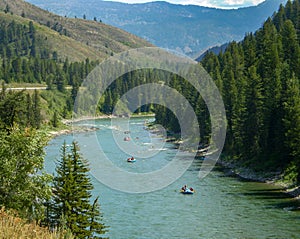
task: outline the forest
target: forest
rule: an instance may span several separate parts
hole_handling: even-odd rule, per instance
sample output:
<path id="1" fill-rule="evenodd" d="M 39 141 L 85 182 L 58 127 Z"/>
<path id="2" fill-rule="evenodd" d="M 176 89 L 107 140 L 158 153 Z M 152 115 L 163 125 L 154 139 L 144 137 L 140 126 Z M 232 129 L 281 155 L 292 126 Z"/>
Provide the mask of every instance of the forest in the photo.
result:
<path id="1" fill-rule="evenodd" d="M 88 191 L 80 196 L 89 201 L 92 185 L 86 176 L 88 169 L 85 160 L 80 157 L 78 145 L 74 142 L 70 150 L 63 144 L 61 151 L 61 158 L 56 177 L 38 173 L 43 167 L 44 148 L 48 140 L 44 130 L 45 125 L 57 126 L 57 118 L 66 118 L 71 117 L 78 90 L 83 80 L 99 62 L 87 59 L 82 62 L 71 62 L 67 59 L 61 59 L 58 52 L 51 52 L 36 33 L 36 28 L 32 22 L 26 24 L 0 19 L 0 78 L 2 85 L 0 96 L 0 205 L 18 211 L 21 217 L 38 221 L 44 226 L 61 226 L 68 229 L 76 219 L 69 212 L 64 200 L 72 201 L 74 207 L 80 203 L 66 192 L 76 184 Z M 300 20 L 300 0 L 286 2 L 286 6 L 281 5 L 278 11 L 264 22 L 261 28 L 254 33 L 247 33 L 242 41 L 229 43 L 226 49 L 218 54 L 207 53 L 200 63 L 213 79 L 219 90 L 225 104 L 227 123 L 227 136 L 221 159 L 229 160 L 261 172 L 279 172 L 284 180 L 295 186 L 300 184 Z M 146 69 L 127 73 L 115 81 L 105 92 L 99 102 L 97 114 L 111 114 L 118 99 L 128 90 L 145 83 L 159 83 L 163 78 L 165 84 L 177 90 L 189 101 L 195 112 L 199 122 L 201 135 L 200 145 L 205 146 L 210 143 L 210 118 L 208 110 L 201 96 L 188 81 L 175 74 L 155 69 Z M 84 208 L 79 208 L 77 213 L 83 215 L 83 210 L 88 212 L 84 217 L 84 224 L 72 229 L 73 233 L 81 238 L 90 238 L 92 233 L 105 234 L 106 227 L 101 224 L 101 212 L 96 198 L 93 205 L 84 204 Z M 173 135 L 180 132 L 178 122 L 172 112 L 166 108 L 155 104 L 147 104 L 135 112 L 155 112 L 156 123 L 164 125 Z M 7 86 L 15 83 L 22 84 L 26 83 L 47 85 L 47 90 L 40 92 L 13 91 L 7 90 Z M 65 189 L 62 181 L 71 174 L 70 183 Z M 56 189 L 55 193 L 51 192 L 50 185 L 54 185 Z M 62 215 L 70 216 L 64 222 Z M 90 225 L 90 231 L 84 230 Z"/>
<path id="2" fill-rule="evenodd" d="M 254 33 L 247 33 L 241 42 L 231 42 L 224 51 L 217 55 L 209 51 L 200 63 L 213 79 L 219 90 L 225 104 L 227 123 L 227 130 L 225 146 L 223 152 L 223 157 L 260 172 L 280 172 L 283 179 L 294 185 L 300 182 L 300 95 L 299 91 L 300 61 L 300 1 L 287 1 L 286 6 L 281 5 L 276 13 L 265 21 L 261 28 Z M 201 145 L 208 145 L 210 138 L 210 118 L 208 110 L 202 98 L 189 82 L 177 75 L 159 70 L 148 69 L 143 71 L 137 71 L 128 73 L 116 81 L 106 92 L 103 106 L 98 106 L 103 113 L 111 113 L 113 106 L 120 96 L 129 89 L 142 83 L 143 78 L 148 82 L 159 82 L 162 78 L 164 83 L 180 92 L 187 99 L 193 107 L 198 119 L 201 135 Z M 156 122 L 163 125 L 170 131 L 174 133 L 180 132 L 178 122 L 172 112 L 163 106 L 149 104 L 143 107 L 137 111 L 155 111 Z"/>
<path id="3" fill-rule="evenodd" d="M 287 1 L 286 6 L 281 5 L 277 13 L 267 19 L 261 28 L 254 33 L 247 33 L 241 42 L 231 42 L 223 53 L 217 54 L 207 53 L 201 63 L 214 80 L 222 96 L 225 105 L 227 121 L 227 132 L 225 146 L 223 152 L 223 157 L 232 159 L 236 162 L 261 172 L 274 171 L 282 173 L 284 178 L 294 184 L 300 183 L 300 94 L 299 90 L 300 64 L 300 1 Z M 166 124 L 172 131 L 178 131 L 177 125 L 172 124 L 169 116 L 163 111 L 158 111 L 156 115 L 157 120 Z M 201 126 L 209 124 L 208 112 L 202 101 L 202 107 L 197 114 L 200 119 L 206 119 Z M 208 141 L 210 132 L 206 130 L 204 136 Z M 200 106 L 195 100 L 190 104 Z M 184 89 L 183 84 L 180 88 Z"/>
<path id="4" fill-rule="evenodd" d="M 253 33 L 247 33 L 242 41 L 238 42 L 233 41 L 227 46 L 226 50 L 217 55 L 209 51 L 200 63 L 213 79 L 218 88 L 223 99 L 226 111 L 227 125 L 226 141 L 222 157 L 250 168 L 258 172 L 274 172 L 281 175 L 282 179 L 293 185 L 299 184 L 300 178 L 300 97 L 299 88 L 300 64 L 300 1 L 287 1 L 286 6 L 281 5 L 276 13 L 265 21 L 260 29 Z M 200 128 L 201 140 L 200 145 L 207 145 L 210 141 L 210 118 L 208 110 L 201 96 L 188 81 L 175 74 L 156 69 L 146 69 L 127 73 L 113 83 L 106 91 L 99 104 L 99 111 L 108 114 L 112 113 L 113 107 L 122 94 L 138 85 L 151 82 L 159 83 L 163 80 L 164 84 L 176 89 L 189 101 L 197 116 Z M 171 132 L 176 133 L 180 132 L 178 122 L 172 112 L 166 108 L 158 105 L 149 104 L 140 108 L 136 112 L 155 112 L 156 122 L 163 125 Z"/>

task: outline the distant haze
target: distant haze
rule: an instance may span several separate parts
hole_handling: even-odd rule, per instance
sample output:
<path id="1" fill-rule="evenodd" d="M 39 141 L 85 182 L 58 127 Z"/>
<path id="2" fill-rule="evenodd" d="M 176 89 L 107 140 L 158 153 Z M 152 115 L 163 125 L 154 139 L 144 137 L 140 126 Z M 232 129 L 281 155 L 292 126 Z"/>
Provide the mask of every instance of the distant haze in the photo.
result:
<path id="1" fill-rule="evenodd" d="M 172 3 L 174 4 L 191 5 L 195 5 L 209 7 L 227 9 L 231 9 L 245 7 L 253 6 L 263 2 L 265 0 L 167 0 L 166 2 Z M 147 0 L 110 0 L 113 1 L 127 3 L 142 3 L 153 2 L 155 1 Z"/>

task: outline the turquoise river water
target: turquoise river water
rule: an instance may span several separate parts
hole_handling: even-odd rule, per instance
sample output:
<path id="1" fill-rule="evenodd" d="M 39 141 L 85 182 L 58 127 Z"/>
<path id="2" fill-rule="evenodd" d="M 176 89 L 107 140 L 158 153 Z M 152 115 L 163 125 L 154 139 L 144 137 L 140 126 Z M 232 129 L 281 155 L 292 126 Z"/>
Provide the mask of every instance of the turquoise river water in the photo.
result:
<path id="1" fill-rule="evenodd" d="M 94 186 L 93 196 L 99 195 L 105 224 L 110 227 L 107 236 L 112 239 L 168 239 L 179 238 L 196 239 L 200 238 L 209 239 L 232 239 L 243 238 L 248 239 L 271 238 L 300 238 L 300 210 L 294 210 L 300 207 L 299 201 L 288 197 L 276 186 L 262 183 L 245 181 L 235 177 L 227 177 L 218 166 L 208 176 L 201 180 L 197 177 L 201 163 L 201 159 L 195 159 L 189 169 L 177 180 L 165 188 L 149 193 L 127 193 L 115 190 L 103 184 L 91 175 Z M 155 148 L 156 144 L 165 141 L 160 137 L 151 133 L 144 128 L 145 118 L 132 118 L 130 122 L 130 137 L 135 140 L 146 150 L 157 150 L 157 154 L 150 158 L 139 159 L 134 163 L 127 163 L 127 155 L 118 148 L 111 134 L 112 130 L 110 119 L 104 119 L 93 121 L 83 121 L 78 124 L 95 126 L 100 129 L 95 132 L 81 133 L 84 140 L 80 145 L 81 149 L 88 148 L 90 142 L 95 134 L 102 143 L 105 153 L 115 165 L 127 171 L 142 173 L 157 170 L 165 165 L 174 157 L 176 150 L 172 143 L 165 143 L 161 148 Z M 63 135 L 52 139 L 46 149 L 46 156 L 45 165 L 47 172 L 54 173 L 55 163 L 59 158 L 59 150 L 63 142 L 72 143 L 73 135 Z M 178 190 L 185 184 L 196 189 L 194 195 L 182 195 Z M 82 155 L 88 160 L 96 156 L 92 148 Z"/>

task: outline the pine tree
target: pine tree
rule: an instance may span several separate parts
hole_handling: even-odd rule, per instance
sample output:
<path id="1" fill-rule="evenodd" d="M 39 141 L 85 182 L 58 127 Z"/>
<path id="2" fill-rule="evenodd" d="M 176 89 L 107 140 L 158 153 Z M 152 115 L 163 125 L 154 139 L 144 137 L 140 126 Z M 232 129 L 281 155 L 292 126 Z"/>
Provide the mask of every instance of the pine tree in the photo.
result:
<path id="1" fill-rule="evenodd" d="M 101 213 L 100 212 L 100 205 L 98 201 L 99 199 L 99 195 L 94 201 L 92 205 L 92 210 L 91 210 L 89 231 L 93 234 L 100 235 L 105 233 L 107 227 L 103 224 L 98 222 L 101 222 L 103 217 Z M 91 237 L 94 238 L 100 238 L 102 237 L 96 236 Z"/>
<path id="2" fill-rule="evenodd" d="M 285 112 L 283 120 L 284 125 L 285 129 L 285 138 L 284 142 L 289 152 L 290 159 L 295 159 L 294 162 L 298 169 L 298 183 L 300 180 L 300 147 L 299 149 L 300 141 L 300 93 L 299 80 L 294 77 L 286 81 L 286 90 L 283 104 L 284 112 Z"/>
<path id="3" fill-rule="evenodd" d="M 295 73 L 298 77 L 300 75 L 300 71 L 299 67 L 300 63 L 300 49 L 297 37 L 296 29 L 295 29 L 293 24 L 292 21 L 288 20 L 284 22 L 284 23 L 282 31 L 282 43 L 284 56 L 284 60 L 290 65 L 290 71 Z"/>
<path id="4" fill-rule="evenodd" d="M 283 5 L 281 4 L 278 11 L 276 15 L 274 16 L 273 21 L 278 31 L 283 27 L 284 22 L 286 19 L 285 10 Z"/>
<path id="5" fill-rule="evenodd" d="M 226 146 L 229 150 L 232 149 L 234 142 L 233 143 L 234 137 L 234 131 L 236 126 L 237 120 L 237 111 L 236 111 L 238 103 L 238 90 L 236 82 L 236 80 L 234 77 L 234 73 L 232 69 L 233 67 L 233 62 L 232 57 L 228 51 L 224 56 L 225 57 L 224 62 L 226 62 L 226 66 L 222 73 L 223 81 L 223 97 L 226 111 L 227 123 L 228 124 L 227 129 L 227 135 Z"/>
<path id="6" fill-rule="evenodd" d="M 88 175 L 89 169 L 86 161 L 79 153 L 79 145 L 75 142 L 72 143 L 70 152 L 68 152 L 68 148 L 65 141 L 61 149 L 61 159 L 56 168 L 56 176 L 54 179 L 53 203 L 51 217 L 52 226 L 60 226 L 65 224 L 71 231 L 76 238 L 103 238 L 100 236 L 106 232 L 106 227 L 101 221 L 102 217 L 100 213 L 100 207 L 98 203 L 98 197 L 91 205 L 91 190 L 94 188 Z"/>
<path id="7" fill-rule="evenodd" d="M 54 111 L 53 117 L 52 120 L 52 126 L 56 128 L 57 126 L 58 128 L 58 118 L 57 111 Z"/>
<path id="8" fill-rule="evenodd" d="M 252 159 L 256 159 L 260 155 L 261 151 L 261 136 L 263 124 L 263 106 L 262 85 L 261 78 L 257 75 L 256 68 L 253 66 L 249 68 L 249 80 L 247 85 L 246 98 L 246 110 L 244 119 L 244 151 L 245 153 L 244 158 Z"/>
<path id="9" fill-rule="evenodd" d="M 7 4 L 4 11 L 5 13 L 9 13 L 10 11 L 10 6 Z"/>
<path id="10" fill-rule="evenodd" d="M 26 104 L 27 102 L 26 109 L 26 124 L 27 126 L 31 126 L 31 125 L 33 121 L 33 115 L 32 104 L 32 100 L 30 95 L 29 92 L 26 96 Z"/>
<path id="11" fill-rule="evenodd" d="M 3 92 L 4 96 L 0 100 L 0 129 L 5 129 L 9 130 L 11 128 L 16 124 L 18 124 L 23 125 L 23 124 L 26 119 L 26 97 L 23 91 L 16 92 L 8 91 L 7 93 Z"/>
<path id="12" fill-rule="evenodd" d="M 32 108 L 33 112 L 33 120 L 32 125 L 36 128 L 40 128 L 42 118 L 41 120 L 41 113 L 40 98 L 39 94 L 37 90 L 35 90 L 33 96 L 33 105 L 32 103 L 33 110 Z"/>

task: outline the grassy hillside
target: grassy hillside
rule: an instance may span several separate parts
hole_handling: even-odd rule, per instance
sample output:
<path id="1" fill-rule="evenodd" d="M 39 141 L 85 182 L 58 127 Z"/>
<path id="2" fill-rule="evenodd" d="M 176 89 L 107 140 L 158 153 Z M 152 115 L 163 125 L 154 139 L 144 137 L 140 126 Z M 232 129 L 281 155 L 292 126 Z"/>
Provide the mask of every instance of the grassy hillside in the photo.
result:
<path id="1" fill-rule="evenodd" d="M 57 51 L 59 58 L 64 58 L 68 57 L 70 61 L 81 61 L 89 58 L 92 60 L 103 59 L 113 54 L 132 48 L 136 48 L 146 46 L 151 46 L 148 42 L 117 28 L 95 21 L 91 21 L 80 19 L 72 19 L 59 16 L 51 13 L 21 0 L 8 1 L 4 0 L 0 0 L 0 9 L 1 11 L 0 18 L 9 21 L 14 20 L 23 23 L 30 20 L 34 21 L 39 37 L 45 40 L 45 45 L 53 51 Z"/>
<path id="2" fill-rule="evenodd" d="M 88 46 L 69 37 L 62 35 L 57 32 L 37 23 L 34 23 L 35 28 L 37 31 L 37 37 L 42 41 L 38 41 L 43 44 L 37 47 L 41 49 L 44 48 L 48 49 L 52 52 L 57 52 L 59 57 L 63 59 L 67 57 L 72 61 L 81 61 L 87 58 L 94 59 L 102 59 L 107 56 L 105 52 L 97 51 L 92 47 Z M 16 15 L 6 14 L 4 12 L 0 12 L 0 22 L 10 23 L 10 22 L 14 21 L 19 24 L 28 25 L 30 19 L 20 17 Z"/>

